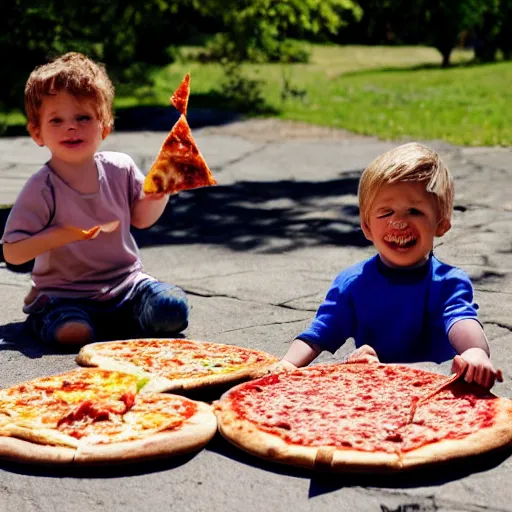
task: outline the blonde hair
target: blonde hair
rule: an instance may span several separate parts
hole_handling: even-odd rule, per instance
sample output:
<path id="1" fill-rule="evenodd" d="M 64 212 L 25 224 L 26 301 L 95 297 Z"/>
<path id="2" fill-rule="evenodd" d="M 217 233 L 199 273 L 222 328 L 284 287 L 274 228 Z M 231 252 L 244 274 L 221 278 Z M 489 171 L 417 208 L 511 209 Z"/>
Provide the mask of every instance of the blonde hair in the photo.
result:
<path id="1" fill-rule="evenodd" d="M 451 219 L 454 193 L 453 180 L 448 169 L 438 154 L 424 145 L 417 143 L 409 143 L 397 147 L 377 157 L 364 171 L 360 179 L 358 191 L 360 214 L 363 221 L 368 222 L 369 213 L 379 189 L 384 185 L 408 181 L 419 182 L 424 182 L 426 191 L 434 195 L 437 208 L 438 221 Z"/>
<path id="2" fill-rule="evenodd" d="M 46 64 L 36 67 L 30 75 L 25 87 L 25 109 L 29 126 L 39 127 L 40 119 L 40 110 L 45 96 L 53 95 L 61 91 L 65 91 L 78 98 L 90 99 L 94 104 L 98 118 L 103 123 L 104 129 L 110 132 L 113 126 L 113 117 L 112 108 L 114 97 L 114 87 L 106 72 L 104 65 L 97 63 L 80 53 L 72 52 L 65 54 Z"/>

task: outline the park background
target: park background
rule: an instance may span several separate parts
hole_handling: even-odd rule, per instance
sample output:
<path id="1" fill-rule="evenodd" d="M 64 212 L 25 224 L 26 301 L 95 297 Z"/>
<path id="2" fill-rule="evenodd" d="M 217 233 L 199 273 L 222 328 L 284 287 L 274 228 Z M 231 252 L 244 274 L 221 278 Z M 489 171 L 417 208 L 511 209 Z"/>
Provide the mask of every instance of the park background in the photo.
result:
<path id="1" fill-rule="evenodd" d="M 169 97 L 187 71 L 192 75 L 189 119 L 192 125 L 218 124 L 245 117 L 273 117 L 332 127 L 391 140 L 409 138 L 436 139 L 467 146 L 511 146 L 512 136 L 509 107 L 512 96 L 512 0 L 113 0 L 4 0 L 0 25 L 1 76 L 0 87 L 0 135 L 27 135 L 23 110 L 23 87 L 32 68 L 66 51 L 81 51 L 105 64 L 116 85 L 116 130 L 170 129 L 173 123 L 168 118 Z"/>

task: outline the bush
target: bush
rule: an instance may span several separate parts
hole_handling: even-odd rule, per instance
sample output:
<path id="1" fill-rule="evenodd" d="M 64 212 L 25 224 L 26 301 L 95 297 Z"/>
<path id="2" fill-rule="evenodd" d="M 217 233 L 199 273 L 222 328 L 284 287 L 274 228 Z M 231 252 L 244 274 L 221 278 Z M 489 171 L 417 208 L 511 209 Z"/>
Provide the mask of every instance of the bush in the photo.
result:
<path id="1" fill-rule="evenodd" d="M 239 111 L 254 112 L 263 112 L 265 108 L 265 102 L 262 89 L 262 81 L 247 77 L 243 73 L 242 66 L 240 62 L 229 61 L 225 58 L 222 62 L 224 74 L 223 78 L 220 83 L 220 94 L 227 100 Z"/>
<path id="2" fill-rule="evenodd" d="M 228 34 L 224 33 L 217 34 L 207 42 L 204 49 L 198 53 L 197 59 L 202 62 L 220 62 L 224 59 L 235 61 L 247 61 L 255 63 L 280 62 L 295 63 L 305 63 L 309 62 L 310 52 L 306 45 L 300 41 L 292 39 L 286 39 L 282 41 L 269 39 L 260 41 L 254 40 L 249 41 L 246 47 L 242 52 L 238 49 L 236 44 Z"/>

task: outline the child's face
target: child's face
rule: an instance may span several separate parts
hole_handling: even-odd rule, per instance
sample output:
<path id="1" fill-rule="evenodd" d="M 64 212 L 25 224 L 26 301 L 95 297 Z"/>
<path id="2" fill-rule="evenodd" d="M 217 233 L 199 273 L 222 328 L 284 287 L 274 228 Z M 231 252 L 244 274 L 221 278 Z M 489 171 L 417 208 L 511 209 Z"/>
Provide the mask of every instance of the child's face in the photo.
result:
<path id="1" fill-rule="evenodd" d="M 53 95 L 45 97 L 40 112 L 40 122 L 39 127 L 29 127 L 31 135 L 37 144 L 48 147 L 52 154 L 52 159 L 69 164 L 79 164 L 93 158 L 103 138 L 103 126 L 96 113 L 93 104 L 89 101 L 77 98 L 64 91 L 60 91 Z"/>
<path id="2" fill-rule="evenodd" d="M 436 204 L 433 195 L 427 192 L 424 183 L 418 182 L 401 182 L 396 184 L 383 186 L 378 192 L 369 213 L 368 223 L 363 221 L 362 227 L 366 237 L 374 243 L 384 263 L 391 267 L 408 267 L 420 264 L 425 261 L 433 247 L 434 236 L 442 236 L 450 227 L 449 221 L 438 222 Z"/>

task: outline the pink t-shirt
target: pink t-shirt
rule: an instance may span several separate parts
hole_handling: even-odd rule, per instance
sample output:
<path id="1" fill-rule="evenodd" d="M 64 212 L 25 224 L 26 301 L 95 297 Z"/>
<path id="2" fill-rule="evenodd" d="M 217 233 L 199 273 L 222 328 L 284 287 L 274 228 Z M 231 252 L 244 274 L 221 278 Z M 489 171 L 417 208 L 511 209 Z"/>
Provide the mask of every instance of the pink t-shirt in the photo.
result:
<path id="1" fill-rule="evenodd" d="M 104 300 L 114 297 L 148 275 L 143 273 L 138 247 L 130 232 L 131 209 L 136 200 L 140 197 L 144 176 L 127 154 L 113 152 L 101 152 L 94 155 L 99 179 L 99 191 L 93 194 L 81 194 L 65 183 L 48 165 L 44 166 L 29 179 L 21 191 L 7 219 L 2 243 L 12 243 L 28 238 L 48 227 L 71 225 L 84 229 L 118 219 L 120 223 L 119 229 L 111 233 L 101 233 L 95 239 L 75 242 L 37 256 L 32 273 L 32 280 L 38 293 L 57 297 L 90 298 Z"/>

